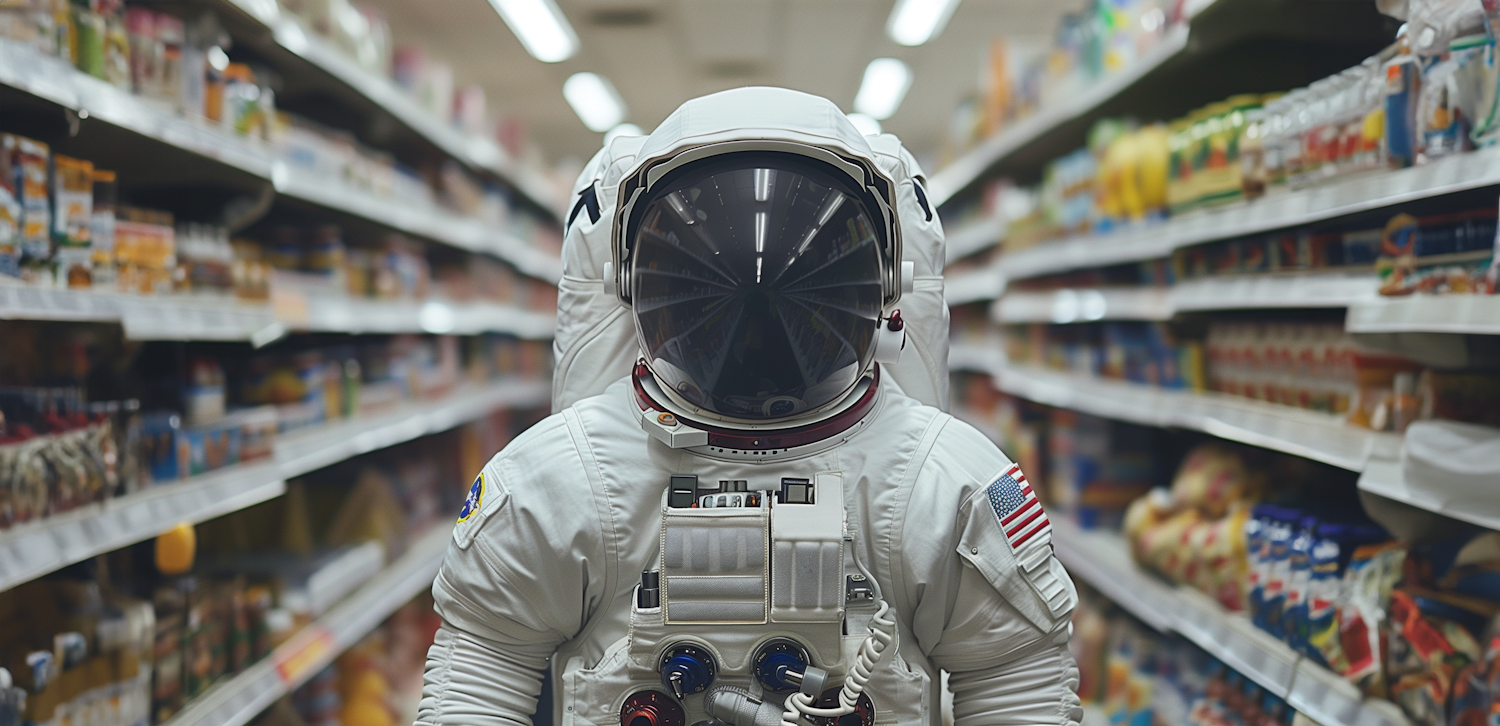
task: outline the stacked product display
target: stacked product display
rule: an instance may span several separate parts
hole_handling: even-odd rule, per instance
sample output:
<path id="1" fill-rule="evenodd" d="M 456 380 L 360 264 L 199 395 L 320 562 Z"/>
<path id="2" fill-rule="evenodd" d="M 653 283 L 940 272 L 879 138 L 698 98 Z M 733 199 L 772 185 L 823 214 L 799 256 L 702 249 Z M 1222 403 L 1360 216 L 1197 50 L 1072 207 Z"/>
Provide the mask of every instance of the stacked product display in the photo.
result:
<path id="1" fill-rule="evenodd" d="M 108 0 L 80 3 L 67 0 L 10 0 L 0 7 L 0 37 L 72 65 L 81 72 L 175 112 L 257 140 L 274 141 L 288 131 L 284 118 L 279 120 L 276 99 L 279 74 L 270 68 L 231 61 L 235 43 L 216 13 L 198 7 L 192 12 L 166 12 L 152 6 Z M 378 9 L 337 1 L 279 3 L 280 15 L 325 38 L 337 52 L 363 70 L 391 82 L 429 115 L 471 134 L 491 136 L 517 154 L 536 154 L 517 133 L 516 123 L 492 118 L 482 89 L 475 86 L 456 88 L 452 66 L 416 46 L 394 47 L 390 28 Z"/>
<path id="2" fill-rule="evenodd" d="M 5 360 L 9 386 L 0 390 L 0 529 L 53 516 L 91 504 L 240 464 L 272 459 L 278 436 L 347 421 L 375 420 L 413 402 L 448 400 L 493 382 L 545 382 L 550 354 L 545 343 L 494 335 L 472 338 L 401 336 L 333 346 L 313 344 L 279 346 L 275 351 L 245 356 L 210 349 L 195 351 L 177 346 L 125 347 L 114 337 L 89 328 L 65 330 L 54 324 L 0 322 L 0 333 L 31 354 Z M 59 363 L 71 367 L 72 381 L 58 374 Z"/>
<path id="3" fill-rule="evenodd" d="M 1119 322 L 1064 326 L 1048 325 L 1011 326 L 1003 331 L 1004 351 L 1009 363 L 1196 393 L 1211 391 L 1248 399 L 1339 415 L 1350 424 L 1379 431 L 1403 432 L 1414 421 L 1436 419 L 1500 426 L 1500 376 L 1484 368 L 1443 369 L 1386 351 L 1363 347 L 1338 324 L 1302 321 L 1284 316 L 1256 321 L 1215 320 L 1175 327 L 1164 323 Z M 1205 332 L 1200 339 L 1173 331 L 1192 326 Z"/>
<path id="4" fill-rule="evenodd" d="M 359 459 L 292 483 L 288 496 L 199 525 L 179 527 L 150 542 L 108 554 L 94 563 L 11 589 L 0 596 L 5 626 L 0 632 L 0 660 L 15 687 L 26 694 L 19 718 L 26 723 L 163 724 L 214 688 L 273 655 L 287 669 L 284 650 L 333 606 L 426 539 L 429 531 L 447 532 L 443 523 L 462 497 L 460 467 L 477 465 L 471 452 L 505 443 L 513 424 L 503 417 Z M 352 664 L 374 657 L 383 635 L 399 647 L 402 693 L 412 696 L 412 673 L 420 684 L 421 658 L 435 628 L 430 611 L 413 607 L 394 610 L 393 622 L 341 657 L 353 674 L 364 671 Z M 388 705 L 414 708 L 414 696 Z"/>
<path id="5" fill-rule="evenodd" d="M 1296 457 L 1049 408 L 986 391 L 980 379 L 957 380 L 955 404 L 964 416 L 982 422 L 1024 464 L 1054 508 L 1085 529 L 1120 533 L 1139 568 L 1198 591 L 1284 644 L 1288 654 L 1341 677 L 1370 697 L 1394 700 L 1414 725 L 1437 726 L 1482 723 L 1500 704 L 1500 592 L 1494 586 L 1500 532 L 1471 526 L 1437 525 L 1427 513 L 1384 506 L 1367 515 L 1355 493 L 1353 475 Z M 1087 606 L 1075 621 L 1075 649 L 1088 652 L 1099 627 Z M 1136 704 L 1162 704 L 1159 679 Z"/>
<path id="6" fill-rule="evenodd" d="M 272 279 L 269 268 L 312 273 L 358 297 L 423 298 L 431 282 L 422 244 L 397 233 L 365 241 L 365 246 L 347 246 L 340 226 L 324 225 L 312 229 L 278 228 L 259 234 L 264 240 L 236 237 L 220 225 L 177 221 L 171 212 L 120 204 L 120 180 L 116 172 L 97 168 L 89 161 L 53 153 L 46 144 L 22 136 L 0 133 L 0 278 L 49 288 L 96 289 L 149 295 L 189 292 L 228 295 L 250 300 L 267 298 Z M 372 192 L 408 204 L 425 199 L 435 206 L 430 189 L 418 181 L 403 187 L 401 173 L 380 173 L 370 166 L 324 160 L 314 144 L 306 144 L 289 155 L 324 178 L 364 181 Z M 479 187 L 464 171 L 449 167 L 443 177 L 450 180 L 447 209 L 501 228 L 525 222 L 526 214 L 509 219 L 509 206 L 494 187 Z M 515 291 L 536 281 L 522 280 L 507 265 L 480 255 L 471 255 L 474 280 L 456 286 L 490 292 L 500 302 L 547 310 L 556 309 L 544 291 Z M 555 254 L 561 245 L 554 232 L 531 228 L 524 238 Z M 285 282 L 297 287 L 297 277 Z"/>
<path id="7" fill-rule="evenodd" d="M 1075 620 L 1072 648 L 1080 670 L 1080 692 L 1086 712 L 1100 712 L 1112 723 L 1146 726 L 1166 724 L 1185 726 L 1307 726 L 1311 720 L 1293 710 L 1286 702 L 1188 642 L 1153 632 L 1115 609 L 1085 586 Z"/>
<path id="8" fill-rule="evenodd" d="M 1028 56 L 1000 37 L 993 42 L 982 76 L 980 100 L 962 105 L 955 113 L 951 126 L 953 150 L 959 152 L 1007 129 L 1048 108 L 1056 106 L 1105 77 L 1125 71 L 1162 42 L 1168 32 L 1186 24 L 1184 3 L 1147 0 L 1089 2 L 1083 10 L 1063 16 L 1047 52 Z"/>
<path id="9" fill-rule="evenodd" d="M 990 246 L 970 243 L 951 266 L 953 411 L 1001 443 L 1055 510 L 1057 554 L 1075 577 L 1142 622 L 1127 640 L 1151 665 L 1110 675 L 1111 683 L 1134 683 L 1136 713 L 1110 704 L 1113 719 L 1187 724 L 1206 712 L 1226 723 L 1257 723 L 1274 712 L 1327 725 L 1464 726 L 1492 721 L 1500 706 L 1500 559 L 1494 447 L 1500 440 L 1500 358 L 1496 357 L 1497 244 L 1493 119 L 1497 84 L 1490 7 L 1434 0 L 1390 10 L 1406 21 L 1387 48 L 1355 67 L 1287 93 L 1235 94 L 1244 84 L 1201 93 L 1226 99 L 1159 123 L 1138 123 L 1130 110 L 1162 108 L 1150 91 L 1119 84 L 1084 110 L 976 160 L 962 159 L 938 198 L 952 239 L 983 232 Z M 1204 649 L 1189 689 L 1162 664 L 1160 634 L 1179 636 Z M 1026 139 L 1078 150 L 1044 165 L 1027 185 Z M 1240 692 L 1228 709 L 1189 709 L 1181 693 Z M 1097 643 L 1113 631 L 1085 606 L 1074 630 Z M 1246 699 L 1230 678 L 1264 689 L 1270 700 Z"/>
<path id="10" fill-rule="evenodd" d="M 429 597 L 424 595 L 398 610 L 388 621 L 293 694 L 276 704 L 254 723 L 258 726 L 393 726 L 412 721 L 416 715 L 427 648 L 440 624 Z"/>
<path id="11" fill-rule="evenodd" d="M 416 47 L 397 47 L 380 12 L 341 1 L 269 3 L 0 0 L 0 305 L 0 603 L 0 724 L 124 726 L 264 723 L 387 726 L 414 718 L 425 652 L 438 625 L 426 598 L 472 476 L 493 453 L 546 412 L 562 233 L 554 188 L 517 122 L 492 117 L 478 87 L 456 89 L 451 68 Z"/>
<path id="12" fill-rule="evenodd" d="M 1125 232 L 1147 234 L 1170 218 L 1241 202 L 1253 211 L 1259 198 L 1279 198 L 1318 189 L 1338 180 L 1358 179 L 1431 164 L 1494 146 L 1497 87 L 1492 20 L 1476 11 L 1424 19 L 1424 38 L 1413 40 L 1404 31 L 1385 51 L 1346 71 L 1286 93 L 1236 95 L 1165 122 L 1143 124 L 1132 119 L 1104 118 L 1092 124 L 1085 147 L 1048 164 L 1042 183 L 1028 191 L 1003 178 L 991 180 L 979 196 L 953 206 L 950 222 L 997 217 L 1011 253 L 1062 238 L 1087 238 L 1107 258 L 1110 235 Z M 1493 294 L 1500 279 L 1494 251 L 1494 206 L 1392 215 L 1363 227 L 1290 229 L 1174 251 L 1175 280 L 1214 275 L 1376 267 L 1383 295 L 1400 296 L 1414 293 Z"/>

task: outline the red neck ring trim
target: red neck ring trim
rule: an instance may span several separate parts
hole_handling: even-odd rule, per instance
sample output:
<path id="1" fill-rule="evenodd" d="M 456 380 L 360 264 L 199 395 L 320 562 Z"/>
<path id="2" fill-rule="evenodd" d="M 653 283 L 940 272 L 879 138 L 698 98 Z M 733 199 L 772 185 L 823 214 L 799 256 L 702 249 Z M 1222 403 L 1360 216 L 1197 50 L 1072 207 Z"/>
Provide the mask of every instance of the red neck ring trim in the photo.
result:
<path id="1" fill-rule="evenodd" d="M 874 405 L 879 383 L 879 365 L 874 368 L 872 381 L 865 393 L 849 408 L 827 419 L 806 425 L 787 429 L 751 432 L 722 428 L 692 420 L 673 413 L 685 426 L 709 432 L 709 447 L 750 451 L 777 451 L 822 441 L 847 431 L 860 421 Z M 641 381 L 652 374 L 643 362 L 638 362 L 634 368 L 632 380 L 636 401 L 642 410 L 665 411 L 664 407 L 651 398 Z"/>

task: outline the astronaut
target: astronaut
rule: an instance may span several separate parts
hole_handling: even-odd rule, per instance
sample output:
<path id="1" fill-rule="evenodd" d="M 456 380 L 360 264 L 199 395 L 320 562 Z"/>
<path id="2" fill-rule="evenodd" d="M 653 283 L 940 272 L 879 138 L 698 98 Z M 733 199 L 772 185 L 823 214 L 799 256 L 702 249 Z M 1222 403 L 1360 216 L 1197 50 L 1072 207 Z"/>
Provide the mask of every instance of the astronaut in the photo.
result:
<path id="1" fill-rule="evenodd" d="M 782 89 L 742 88 L 688 101 L 647 137 L 615 139 L 584 171 L 568 227 L 558 333 L 555 414 L 523 433 L 487 464 L 472 484 L 432 593 L 443 624 L 429 653 L 418 725 L 526 724 L 536 712 L 544 668 L 551 668 L 555 720 L 565 725 L 638 726 L 938 723 L 942 672 L 947 671 L 957 725 L 1075 726 L 1082 716 L 1068 637 L 1077 592 L 1051 551 L 1049 521 L 1023 473 L 982 434 L 945 414 L 947 319 L 941 300 L 941 233 L 915 163 L 892 136 L 865 137 L 826 99 Z"/>

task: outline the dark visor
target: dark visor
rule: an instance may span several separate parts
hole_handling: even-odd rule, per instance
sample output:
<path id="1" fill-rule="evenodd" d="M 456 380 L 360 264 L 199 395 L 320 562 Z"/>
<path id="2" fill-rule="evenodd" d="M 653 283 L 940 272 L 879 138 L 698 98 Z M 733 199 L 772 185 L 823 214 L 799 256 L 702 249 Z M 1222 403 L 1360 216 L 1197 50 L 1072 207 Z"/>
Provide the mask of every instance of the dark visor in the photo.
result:
<path id="1" fill-rule="evenodd" d="M 755 153 L 727 155 L 659 182 L 635 218 L 630 286 L 639 337 L 651 368 L 661 382 L 692 403 L 726 416 L 748 419 L 779 419 L 827 404 L 851 389 L 870 364 L 882 300 L 879 230 L 862 193 L 824 163 L 790 154 Z"/>

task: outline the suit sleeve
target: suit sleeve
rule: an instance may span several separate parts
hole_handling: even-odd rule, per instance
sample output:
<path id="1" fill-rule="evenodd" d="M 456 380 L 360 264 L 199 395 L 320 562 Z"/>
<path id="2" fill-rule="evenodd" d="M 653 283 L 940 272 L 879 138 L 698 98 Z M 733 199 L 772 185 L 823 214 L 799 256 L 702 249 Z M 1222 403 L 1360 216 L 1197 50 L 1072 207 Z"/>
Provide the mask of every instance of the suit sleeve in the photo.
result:
<path id="1" fill-rule="evenodd" d="M 940 497 L 931 506 L 949 506 L 947 516 L 932 510 L 932 518 L 954 522 L 951 530 L 933 544 L 931 570 L 934 574 L 917 610 L 943 622 L 940 634 L 928 629 L 924 649 L 934 665 L 949 672 L 956 726 L 1076 726 L 1081 718 L 1077 668 L 1068 648 L 1071 616 L 1077 602 L 1077 593 L 1065 569 L 1052 554 L 1050 524 L 1039 502 L 1034 500 L 1023 474 L 985 439 L 958 423 L 958 446 L 937 447 L 932 456 L 962 452 L 936 464 L 934 470 L 949 479 L 948 497 Z M 908 519 L 908 530 L 918 523 Z"/>
<path id="2" fill-rule="evenodd" d="M 530 724 L 541 688 L 541 673 L 558 646 L 581 630 L 595 607 L 603 576 L 597 521 L 590 522 L 593 506 L 559 506 L 567 497 L 539 474 L 523 475 L 507 462 L 503 451 L 484 471 L 471 492 L 432 590 L 442 625 L 428 654 L 417 726 L 501 726 Z"/>

